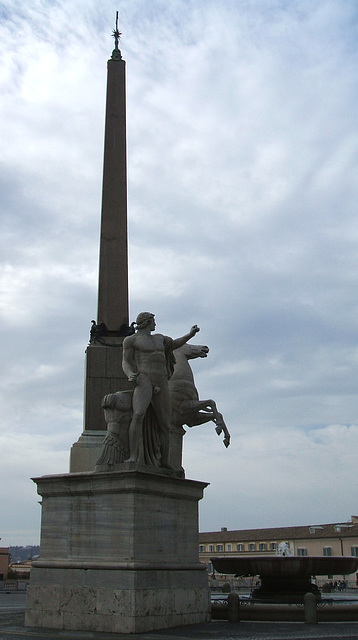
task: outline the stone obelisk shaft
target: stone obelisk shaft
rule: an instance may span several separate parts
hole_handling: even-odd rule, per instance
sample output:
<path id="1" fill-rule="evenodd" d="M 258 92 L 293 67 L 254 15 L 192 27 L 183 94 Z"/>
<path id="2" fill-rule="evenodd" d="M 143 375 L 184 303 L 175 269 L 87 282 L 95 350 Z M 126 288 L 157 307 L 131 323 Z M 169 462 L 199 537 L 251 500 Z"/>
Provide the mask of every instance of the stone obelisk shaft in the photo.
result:
<path id="1" fill-rule="evenodd" d="M 102 405 L 102 401 L 105 395 L 129 388 L 129 384 L 121 366 L 123 331 L 118 335 L 119 329 L 128 323 L 128 269 L 127 224 L 126 127 L 125 65 L 117 45 L 108 64 L 103 181 L 100 251 L 99 271 L 97 327 L 101 329 L 99 337 L 92 339 L 86 350 L 86 360 L 83 432 L 78 441 L 72 446 L 70 460 L 70 472 L 93 471 L 101 448 L 106 427 Z"/>
<path id="2" fill-rule="evenodd" d="M 127 235 L 127 185 L 126 162 L 126 106 L 125 83 L 125 61 L 120 58 L 116 59 L 111 58 L 108 62 L 107 91 L 103 178 L 102 209 L 100 250 L 97 324 L 105 323 L 109 335 L 117 332 L 122 324 L 128 324 L 128 258 Z"/>

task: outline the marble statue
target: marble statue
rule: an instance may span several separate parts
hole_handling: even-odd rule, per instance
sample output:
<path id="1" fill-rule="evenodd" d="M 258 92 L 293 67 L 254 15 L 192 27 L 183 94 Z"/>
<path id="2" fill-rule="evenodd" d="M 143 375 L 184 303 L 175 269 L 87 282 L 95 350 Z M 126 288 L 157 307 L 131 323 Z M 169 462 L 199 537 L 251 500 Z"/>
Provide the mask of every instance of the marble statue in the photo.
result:
<path id="1" fill-rule="evenodd" d="M 171 420 L 173 437 L 176 441 L 172 448 L 171 460 L 174 465 L 180 465 L 182 446 L 181 440 L 185 432 L 183 425 L 190 427 L 206 424 L 211 421 L 216 425 L 215 429 L 218 435 L 224 434 L 223 443 L 226 448 L 230 443 L 230 434 L 227 428 L 222 415 L 218 410 L 215 401 L 211 399 L 201 400 L 195 385 L 193 373 L 189 363 L 191 359 L 207 357 L 209 350 L 208 346 L 200 345 L 185 344 L 174 351 L 175 363 L 173 373 L 169 381 L 169 386 L 171 398 Z"/>
<path id="2" fill-rule="evenodd" d="M 96 471 L 113 470 L 117 464 L 125 462 L 137 462 L 151 466 L 173 469 L 183 476 L 182 459 L 182 440 L 185 433 L 183 426 L 191 427 L 213 422 L 218 435 L 223 434 L 223 442 L 226 448 L 230 443 L 230 435 L 222 415 L 218 410 L 215 401 L 211 399 L 200 400 L 189 361 L 192 359 L 208 357 L 209 347 L 202 345 L 191 345 L 186 342 L 200 330 L 195 324 L 185 336 L 175 339 L 154 333 L 155 321 L 153 314 L 145 312 L 139 314 L 136 321 L 136 332 L 123 340 L 123 369 L 129 380 L 133 383 L 134 389 L 129 391 L 120 391 L 106 395 L 102 402 L 107 428 L 100 455 L 96 464 Z"/>
<path id="3" fill-rule="evenodd" d="M 145 451 L 141 453 L 141 446 L 144 442 L 144 450 L 149 451 L 152 458 L 151 463 L 166 468 L 173 468 L 169 461 L 171 405 L 168 379 L 172 376 L 174 363 L 173 351 L 181 347 L 199 331 L 197 325 L 193 326 L 187 334 L 182 337 L 173 339 L 158 333 L 152 334 L 156 326 L 154 313 L 142 312 L 136 318 L 136 333 L 125 338 L 123 342 L 123 369 L 129 380 L 135 384 L 132 399 L 132 417 L 129 429 L 129 457 L 126 462 L 145 462 Z"/>
<path id="4" fill-rule="evenodd" d="M 287 541 L 282 541 L 278 546 L 277 554 L 275 555 L 280 556 L 292 556 L 293 554 Z"/>

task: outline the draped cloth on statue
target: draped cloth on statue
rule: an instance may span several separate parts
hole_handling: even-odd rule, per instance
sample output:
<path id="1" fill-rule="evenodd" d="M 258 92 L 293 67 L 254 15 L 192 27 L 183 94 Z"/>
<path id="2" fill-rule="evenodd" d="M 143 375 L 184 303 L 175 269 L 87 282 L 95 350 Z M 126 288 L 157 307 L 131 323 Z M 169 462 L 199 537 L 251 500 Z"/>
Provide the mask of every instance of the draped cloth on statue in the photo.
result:
<path id="1" fill-rule="evenodd" d="M 143 452 L 140 451 L 139 458 L 140 462 L 143 459 L 144 464 L 156 467 L 160 467 L 161 458 L 159 429 L 157 423 L 154 411 L 151 405 L 149 405 L 143 423 L 143 436 L 142 440 Z"/>
<path id="2" fill-rule="evenodd" d="M 168 336 L 163 336 L 164 340 L 164 347 L 166 362 L 167 378 L 170 379 L 173 374 L 174 370 L 174 366 L 176 362 L 175 357 L 173 351 L 173 342 L 174 342 L 172 338 Z"/>
<path id="3" fill-rule="evenodd" d="M 132 401 L 133 391 L 120 391 L 113 394 L 108 394 L 103 400 L 102 406 L 104 410 L 107 424 L 107 430 L 99 457 L 96 463 L 96 470 L 100 471 L 105 469 L 100 467 L 122 463 L 129 457 L 129 429 L 132 413 Z M 143 423 L 139 457 L 139 461 L 143 464 L 156 467 L 160 467 L 161 458 L 160 445 L 160 437 L 159 430 L 156 418 L 152 405 L 149 405 Z"/>

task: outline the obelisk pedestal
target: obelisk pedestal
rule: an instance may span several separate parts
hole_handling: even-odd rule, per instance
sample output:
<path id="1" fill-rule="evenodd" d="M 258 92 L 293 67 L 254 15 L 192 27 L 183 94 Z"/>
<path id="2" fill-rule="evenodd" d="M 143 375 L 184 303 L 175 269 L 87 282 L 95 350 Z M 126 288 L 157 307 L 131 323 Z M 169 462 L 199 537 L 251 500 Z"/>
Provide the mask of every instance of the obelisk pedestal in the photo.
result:
<path id="1" fill-rule="evenodd" d="M 198 528 L 198 503 L 207 484 L 169 476 L 170 472 L 124 462 L 120 471 L 109 473 L 69 474 L 57 476 L 46 476 L 35 479 L 42 502 L 41 558 L 33 563 L 28 593 L 25 625 L 34 627 L 122 633 L 138 633 L 180 625 L 200 623 L 210 620 L 209 592 L 206 565 L 199 563 Z"/>
<path id="2" fill-rule="evenodd" d="M 84 406 L 84 429 L 78 441 L 72 445 L 70 457 L 70 472 L 85 472 L 94 470 L 100 452 L 107 428 L 102 407 L 102 401 L 105 395 L 129 389 L 128 381 L 122 370 L 122 338 L 106 338 L 106 341 L 112 343 L 114 347 L 99 344 L 89 344 L 86 351 Z"/>

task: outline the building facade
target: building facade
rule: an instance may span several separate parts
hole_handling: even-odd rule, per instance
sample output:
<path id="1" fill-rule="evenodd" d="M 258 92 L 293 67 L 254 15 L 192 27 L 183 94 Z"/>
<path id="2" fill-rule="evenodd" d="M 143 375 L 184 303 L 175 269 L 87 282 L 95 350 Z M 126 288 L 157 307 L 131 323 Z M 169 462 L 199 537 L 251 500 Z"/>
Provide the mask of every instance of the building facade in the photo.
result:
<path id="1" fill-rule="evenodd" d="M 209 576 L 221 579 L 219 575 L 214 575 L 211 558 L 227 556 L 239 557 L 252 555 L 269 556 L 277 555 L 281 543 L 288 543 L 288 554 L 294 556 L 353 556 L 358 557 L 358 516 L 352 516 L 350 520 L 346 522 L 316 525 L 242 530 L 235 530 L 231 531 L 224 527 L 220 531 L 199 533 L 199 553 L 200 561 L 207 564 Z M 344 579 L 349 581 L 349 586 L 356 586 L 358 575 L 352 574 L 348 577 L 342 576 L 330 576 L 320 577 L 319 582 L 332 579 Z"/>
<path id="2" fill-rule="evenodd" d="M 5 547 L 0 547 L 0 581 L 2 581 L 6 579 L 8 573 L 9 561 L 9 548 Z"/>

